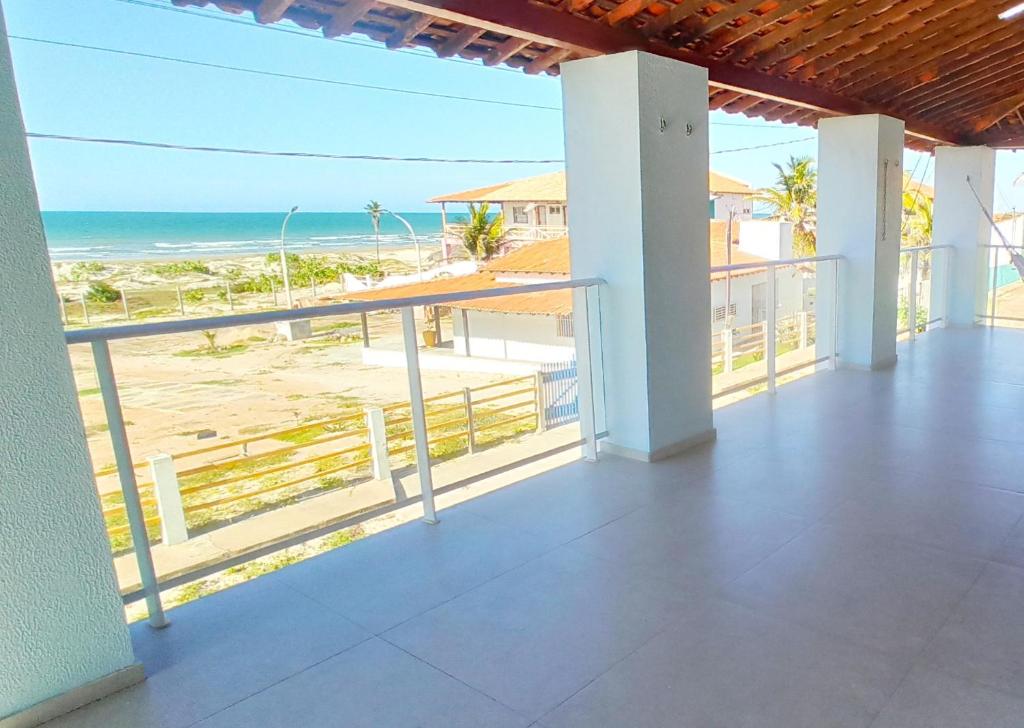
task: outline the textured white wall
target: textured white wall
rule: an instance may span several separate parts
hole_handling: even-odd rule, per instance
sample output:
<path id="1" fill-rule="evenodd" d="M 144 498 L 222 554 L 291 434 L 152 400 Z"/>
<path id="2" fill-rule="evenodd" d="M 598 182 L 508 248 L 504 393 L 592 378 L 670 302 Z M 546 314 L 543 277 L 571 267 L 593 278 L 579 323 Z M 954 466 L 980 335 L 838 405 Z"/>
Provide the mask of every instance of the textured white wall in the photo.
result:
<path id="1" fill-rule="evenodd" d="M 659 458 L 686 444 L 713 436 L 711 403 L 708 190 L 708 147 L 707 70 L 647 53 L 627 52 L 567 62 L 561 66 L 569 210 L 572 277 L 602 277 L 608 284 L 600 293 L 608 436 L 602 447 L 634 458 Z"/>
<path id="2" fill-rule="evenodd" d="M 107 540 L 103 529 L 76 393 L 62 332 L 15 87 L 0 6 L 0 295 L 0 718 L 132 664 L 133 655 L 116 588 Z"/>
<path id="3" fill-rule="evenodd" d="M 573 337 L 560 337 L 557 332 L 557 320 L 555 316 L 472 311 L 468 311 L 470 335 L 470 352 L 473 357 L 482 357 L 529 362 L 563 362 L 575 358 L 575 342 Z M 465 355 L 465 344 L 461 314 L 453 317 L 453 338 L 455 353 Z"/>

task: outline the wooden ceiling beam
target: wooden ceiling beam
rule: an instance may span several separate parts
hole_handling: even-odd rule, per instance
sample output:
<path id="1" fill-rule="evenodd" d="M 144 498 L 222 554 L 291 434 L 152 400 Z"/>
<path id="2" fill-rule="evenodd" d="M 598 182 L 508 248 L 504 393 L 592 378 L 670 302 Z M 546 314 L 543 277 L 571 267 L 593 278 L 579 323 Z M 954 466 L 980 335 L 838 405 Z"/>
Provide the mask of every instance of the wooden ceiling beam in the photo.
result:
<path id="1" fill-rule="evenodd" d="M 993 28 L 991 23 L 981 22 L 968 30 L 964 35 L 954 36 L 939 29 L 929 41 L 919 43 L 917 48 L 903 53 L 898 52 L 891 56 L 888 63 L 877 62 L 868 66 L 863 74 L 852 74 L 841 68 L 845 80 L 835 86 L 845 92 L 859 95 L 875 87 L 887 85 L 894 86 L 898 79 L 917 76 L 926 71 L 929 65 L 943 60 L 957 58 L 956 54 L 991 42 L 993 34 L 1005 33 L 1005 28 Z"/>
<path id="2" fill-rule="evenodd" d="M 259 4 L 254 12 L 254 16 L 257 22 L 263 24 L 268 24 L 280 21 L 291 6 L 295 0 L 263 0 Z"/>
<path id="3" fill-rule="evenodd" d="M 681 22 L 699 11 L 710 0 L 682 0 L 668 11 L 644 26 L 644 33 L 649 36 L 659 35 L 669 28 Z M 761 3 L 765 0 L 757 0 Z"/>
<path id="4" fill-rule="evenodd" d="M 727 58 L 734 61 L 739 61 L 753 57 L 775 48 L 780 44 L 796 37 L 804 31 L 819 24 L 826 22 L 834 16 L 840 9 L 854 0 L 841 0 L 835 3 L 826 3 L 821 6 L 808 8 L 797 18 L 785 24 L 777 23 L 775 27 L 765 34 L 751 37 L 750 40 L 735 48 L 727 54 Z"/>
<path id="5" fill-rule="evenodd" d="M 395 28 L 386 41 L 386 47 L 395 50 L 403 47 L 433 23 L 433 17 L 427 14 L 415 13 L 401 25 Z"/>
<path id="6" fill-rule="evenodd" d="M 489 66 L 494 66 L 505 62 L 532 44 L 532 40 L 511 36 L 495 48 L 484 60 L 485 64 Z"/>
<path id="7" fill-rule="evenodd" d="M 626 0 L 608 12 L 603 18 L 606 23 L 613 26 L 617 25 L 634 17 L 645 10 L 659 0 Z"/>
<path id="8" fill-rule="evenodd" d="M 977 31 L 981 28 L 991 29 L 991 23 L 984 22 L 980 14 L 967 9 L 971 12 L 957 12 L 925 24 L 919 30 L 892 38 L 887 38 L 885 43 L 874 49 L 868 49 L 845 62 L 836 69 L 838 78 L 850 83 L 873 76 L 876 69 L 886 66 L 887 61 L 890 67 L 897 65 L 904 69 L 914 56 L 930 53 L 936 38 L 945 35 L 962 37 L 968 33 Z"/>
<path id="9" fill-rule="evenodd" d="M 539 74 L 546 71 L 567 58 L 572 52 L 563 48 L 556 47 L 547 51 L 528 63 L 524 68 L 525 72 L 532 75 Z"/>
<path id="10" fill-rule="evenodd" d="M 694 32 L 691 39 L 696 39 L 703 36 L 709 35 L 741 17 L 753 11 L 760 6 L 765 4 L 765 0 L 738 0 L 731 5 L 719 11 L 704 21 Z"/>
<path id="11" fill-rule="evenodd" d="M 752 61 L 753 66 L 773 68 L 786 59 L 794 56 L 801 57 L 808 51 L 815 52 L 818 45 L 835 35 L 848 38 L 852 35 L 870 32 L 886 22 L 885 17 L 887 11 L 892 11 L 901 4 L 901 0 L 869 0 L 859 6 L 853 7 L 783 45 L 779 45 L 768 50 Z M 902 3 L 904 7 L 920 7 L 931 0 L 916 0 L 911 3 Z"/>
<path id="12" fill-rule="evenodd" d="M 709 38 L 706 44 L 701 46 L 701 53 L 712 54 L 741 42 L 768 26 L 806 6 L 806 0 L 781 0 L 775 8 L 742 24 L 736 28 L 730 28 Z"/>
<path id="13" fill-rule="evenodd" d="M 623 25 L 613 27 L 579 17 L 550 6 L 539 5 L 527 0 L 407 0 L 384 0 L 385 4 L 431 15 L 450 22 L 469 24 L 505 35 L 512 35 L 550 46 L 562 47 L 578 55 L 597 55 L 632 50 L 642 50 L 707 68 L 711 85 L 752 94 L 775 101 L 841 114 L 887 113 L 888 109 L 845 96 L 737 66 L 696 52 L 669 46 Z M 909 117 L 907 124 L 912 133 L 954 144 L 960 137 L 956 131 Z"/>
<path id="14" fill-rule="evenodd" d="M 374 4 L 374 0 L 348 0 L 345 5 L 333 14 L 327 24 L 323 26 L 323 36 L 330 38 L 351 34 L 356 23 L 361 20 Z"/>
<path id="15" fill-rule="evenodd" d="M 892 24 L 866 37 L 851 38 L 844 36 L 837 37 L 832 42 L 823 44 L 814 49 L 814 54 L 807 59 L 811 62 L 806 63 L 797 78 L 801 81 L 807 81 L 858 57 L 876 58 L 890 42 L 909 35 L 922 32 L 926 24 L 976 1 L 972 0 L 945 0 L 931 4 L 897 24 Z M 793 70 L 799 66 L 795 66 L 786 70 Z"/>
<path id="16" fill-rule="evenodd" d="M 729 90 L 719 90 L 709 99 L 709 108 L 712 110 L 720 109 L 727 104 L 732 102 L 744 96 L 741 92 Z"/>
<path id="17" fill-rule="evenodd" d="M 1024 66 L 1024 39 L 1019 39 L 1017 44 L 1000 53 L 977 60 L 965 65 L 962 73 L 946 74 L 926 84 L 921 84 L 911 93 L 901 94 L 897 100 L 901 108 L 913 113 L 917 110 L 926 110 L 947 100 L 968 93 L 972 95 L 993 84 L 985 82 L 1006 78 L 1011 72 Z"/>
<path id="18" fill-rule="evenodd" d="M 458 32 L 454 34 L 437 49 L 437 55 L 443 58 L 452 57 L 459 54 L 467 47 L 481 37 L 485 31 L 481 29 L 468 25 L 464 25 Z"/>
<path id="19" fill-rule="evenodd" d="M 1019 33 L 1015 33 L 1012 28 L 1000 27 L 996 31 L 981 36 L 972 41 L 961 45 L 959 40 L 955 42 L 960 46 L 947 53 L 931 53 L 929 58 L 923 62 L 918 61 L 913 68 L 904 68 L 896 67 L 889 77 L 879 82 L 873 82 L 868 88 L 882 87 L 884 92 L 886 87 L 899 89 L 902 94 L 943 81 L 966 75 L 978 70 L 976 66 L 994 58 L 1008 49 L 1018 46 L 1024 39 Z"/>

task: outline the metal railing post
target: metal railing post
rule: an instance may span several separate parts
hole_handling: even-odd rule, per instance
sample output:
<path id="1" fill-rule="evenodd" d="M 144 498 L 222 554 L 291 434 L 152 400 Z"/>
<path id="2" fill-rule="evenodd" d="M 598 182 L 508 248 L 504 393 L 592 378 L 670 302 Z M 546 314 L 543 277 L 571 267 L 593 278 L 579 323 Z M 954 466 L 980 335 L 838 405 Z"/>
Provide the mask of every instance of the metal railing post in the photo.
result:
<path id="1" fill-rule="evenodd" d="M 276 285 L 273 278 L 271 276 L 270 281 L 271 292 L 273 301 L 274 308 L 278 306 L 278 301 Z"/>
<path id="2" fill-rule="evenodd" d="M 182 291 L 180 286 L 176 286 L 176 290 L 178 303 L 179 307 L 180 315 L 185 316 L 185 309 L 183 296 Z"/>
<path id="3" fill-rule="evenodd" d="M 316 281 L 315 276 L 311 276 L 311 285 L 312 297 L 315 299 L 317 296 L 317 292 Z"/>
<path id="4" fill-rule="evenodd" d="M 433 306 L 433 319 L 435 334 L 435 347 L 440 347 L 442 342 L 442 331 L 440 311 L 440 306 Z"/>
<path id="5" fill-rule="evenodd" d="M 573 311 L 577 358 L 577 375 L 578 381 L 577 390 L 581 437 L 583 441 L 583 459 L 592 462 L 597 461 L 597 451 L 594 402 L 593 397 L 592 356 L 591 348 L 587 288 L 573 288 Z"/>
<path id="6" fill-rule="evenodd" d="M 544 386 L 544 375 L 542 371 L 538 370 L 535 374 L 535 404 L 537 415 L 537 420 L 536 431 L 544 431 L 547 429 L 546 416 L 546 404 Z"/>
<path id="7" fill-rule="evenodd" d="M 838 367 L 838 338 L 839 316 L 839 259 L 832 260 L 833 266 L 833 296 L 831 318 L 832 318 L 829 335 L 829 356 L 830 368 L 835 371 Z"/>
<path id="8" fill-rule="evenodd" d="M 124 289 L 120 289 L 121 298 L 124 312 L 126 320 L 131 320 L 131 316 L 129 308 L 128 300 L 126 291 Z"/>
<path id="9" fill-rule="evenodd" d="M 168 454 L 162 453 L 149 458 L 150 469 L 161 523 L 162 542 L 166 545 L 173 545 L 185 542 L 189 539 L 187 524 L 178 481 L 172 456 Z"/>
<path id="10" fill-rule="evenodd" d="M 989 320 L 989 325 L 994 327 L 997 310 L 998 271 L 999 254 L 1000 252 L 998 248 L 992 248 L 992 268 L 991 291 L 991 310 Z"/>
<path id="11" fill-rule="evenodd" d="M 365 412 L 369 443 L 371 454 L 373 478 L 377 480 L 390 480 L 391 473 L 384 412 L 382 408 L 366 408 Z"/>
<path id="12" fill-rule="evenodd" d="M 914 250 L 910 252 L 911 258 L 910 262 L 911 268 L 910 272 L 908 296 L 908 318 L 909 340 L 913 342 L 916 338 L 917 303 L 918 267 L 918 251 Z"/>
<path id="13" fill-rule="evenodd" d="M 803 310 L 798 313 L 799 337 L 798 348 L 803 349 L 807 348 L 809 341 L 809 319 L 808 312 Z"/>
<path id="14" fill-rule="evenodd" d="M 776 327 L 777 323 L 776 318 L 776 266 L 771 264 L 768 267 L 768 276 L 766 296 L 767 302 L 766 343 L 767 384 L 768 392 L 774 394 L 776 390 Z"/>
<path id="15" fill-rule="evenodd" d="M 461 309 L 461 313 L 463 332 L 464 347 L 465 351 L 464 353 L 466 357 L 471 356 L 469 326 L 469 317 L 467 308 Z"/>
<path id="16" fill-rule="evenodd" d="M 466 386 L 463 390 L 463 398 L 467 422 L 468 450 L 471 455 L 476 452 L 475 425 L 475 421 L 472 402 L 472 389 Z"/>
<path id="17" fill-rule="evenodd" d="M 402 309 L 403 342 L 405 351 L 410 395 L 411 412 L 415 445 L 417 470 L 421 491 L 424 522 L 431 524 L 438 523 L 435 509 L 426 418 L 419 364 L 416 325 L 412 307 L 407 306 Z"/>
<path id="18" fill-rule="evenodd" d="M 115 377 L 111 362 L 108 344 L 104 339 L 91 344 L 114 454 L 122 490 L 125 511 L 127 516 L 143 591 L 147 605 L 150 625 L 154 628 L 163 628 L 168 624 L 161 601 L 155 567 L 153 562 L 144 515 L 140 499 Z"/>
<path id="19" fill-rule="evenodd" d="M 733 372 L 733 361 L 734 357 L 733 348 L 734 330 L 731 328 L 726 328 L 721 331 L 724 363 L 723 366 L 723 372 L 728 373 Z"/>
<path id="20" fill-rule="evenodd" d="M 234 306 L 232 292 L 230 284 L 230 280 L 225 282 L 226 298 L 227 302 L 229 306 L 229 310 L 234 311 Z"/>
<path id="21" fill-rule="evenodd" d="M 90 318 L 87 305 L 87 300 L 86 295 L 84 292 L 80 294 L 81 305 L 83 310 L 83 315 L 85 324 L 88 325 L 90 324 Z"/>

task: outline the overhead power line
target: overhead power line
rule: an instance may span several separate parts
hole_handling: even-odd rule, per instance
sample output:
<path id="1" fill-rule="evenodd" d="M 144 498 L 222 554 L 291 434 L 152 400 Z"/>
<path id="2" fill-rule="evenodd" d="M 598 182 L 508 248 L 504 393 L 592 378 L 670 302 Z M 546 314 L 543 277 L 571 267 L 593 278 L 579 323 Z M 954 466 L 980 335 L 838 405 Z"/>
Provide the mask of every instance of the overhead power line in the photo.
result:
<path id="1" fill-rule="evenodd" d="M 38 139 L 139 147 L 184 151 L 235 154 L 257 156 L 377 161 L 461 164 L 543 164 L 564 163 L 563 159 L 496 159 L 462 158 L 412 157 L 360 154 L 339 154 L 316 152 L 282 151 L 274 151 L 224 147 L 197 146 L 136 140 L 114 139 L 28 132 L 26 137 Z"/>
<path id="2" fill-rule="evenodd" d="M 752 146 L 711 151 L 710 154 L 721 154 L 748 151 L 799 143 L 810 141 L 814 141 L 817 137 L 807 137 L 796 139 L 773 143 L 757 145 Z"/>
<path id="3" fill-rule="evenodd" d="M 561 108 L 557 107 L 440 93 L 346 81 L 249 68 L 118 49 L 10 34 L 9 38 L 22 41 L 141 58 L 242 73 L 292 80 L 296 80 L 347 87 L 426 97 L 512 107 L 559 112 Z"/>

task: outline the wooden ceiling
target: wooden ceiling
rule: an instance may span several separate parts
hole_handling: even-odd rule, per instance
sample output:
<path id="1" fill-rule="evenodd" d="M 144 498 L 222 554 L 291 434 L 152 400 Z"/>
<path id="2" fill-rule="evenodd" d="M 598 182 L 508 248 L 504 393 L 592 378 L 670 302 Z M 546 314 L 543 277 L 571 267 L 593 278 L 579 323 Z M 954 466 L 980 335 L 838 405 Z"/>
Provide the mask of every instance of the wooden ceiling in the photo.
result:
<path id="1" fill-rule="evenodd" d="M 1024 148 L 1024 13 L 1006 21 L 996 16 L 1021 0 L 173 0 L 176 6 L 212 4 L 232 14 L 251 12 L 261 24 L 288 20 L 332 38 L 357 32 L 394 48 L 423 45 L 442 57 L 460 56 L 490 65 L 504 64 L 532 74 L 555 74 L 565 60 L 638 48 L 704 66 L 708 69 L 710 108 L 810 126 L 826 115 L 882 112 L 906 120 L 909 146 L 929 150 L 937 144 L 982 144 L 1006 148 Z"/>

